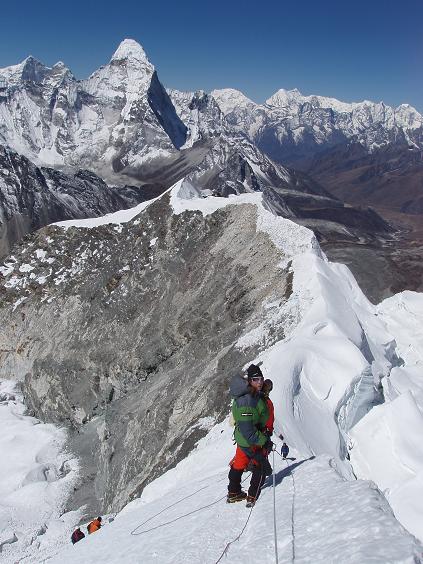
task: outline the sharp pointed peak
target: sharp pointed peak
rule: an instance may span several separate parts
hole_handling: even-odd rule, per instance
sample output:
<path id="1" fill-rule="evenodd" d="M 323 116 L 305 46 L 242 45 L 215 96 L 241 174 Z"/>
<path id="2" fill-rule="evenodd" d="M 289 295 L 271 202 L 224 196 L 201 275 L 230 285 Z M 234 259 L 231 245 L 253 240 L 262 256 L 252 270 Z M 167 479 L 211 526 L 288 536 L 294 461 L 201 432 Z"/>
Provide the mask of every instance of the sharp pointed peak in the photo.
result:
<path id="1" fill-rule="evenodd" d="M 28 55 L 22 62 L 22 64 L 30 62 L 35 62 L 39 63 L 40 62 L 37 58 L 32 55 Z"/>
<path id="2" fill-rule="evenodd" d="M 32 66 L 49 68 L 45 65 L 35 57 L 33 55 L 29 55 L 18 65 L 24 69 Z"/>
<path id="3" fill-rule="evenodd" d="M 126 60 L 132 60 L 140 62 L 149 62 L 148 58 L 142 46 L 136 41 L 132 39 L 126 38 L 119 45 L 112 57 L 111 61 Z"/>

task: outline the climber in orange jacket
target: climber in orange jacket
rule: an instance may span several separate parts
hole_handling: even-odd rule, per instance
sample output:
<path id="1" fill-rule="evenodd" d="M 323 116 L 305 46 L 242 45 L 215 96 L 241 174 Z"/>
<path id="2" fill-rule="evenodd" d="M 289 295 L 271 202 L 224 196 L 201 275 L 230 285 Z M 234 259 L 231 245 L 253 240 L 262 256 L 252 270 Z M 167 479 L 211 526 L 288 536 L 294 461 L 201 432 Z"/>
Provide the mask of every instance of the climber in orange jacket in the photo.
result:
<path id="1" fill-rule="evenodd" d="M 88 524 L 87 529 L 89 534 L 91 534 L 95 532 L 101 528 L 101 523 L 102 519 L 101 516 L 99 516 Z"/>

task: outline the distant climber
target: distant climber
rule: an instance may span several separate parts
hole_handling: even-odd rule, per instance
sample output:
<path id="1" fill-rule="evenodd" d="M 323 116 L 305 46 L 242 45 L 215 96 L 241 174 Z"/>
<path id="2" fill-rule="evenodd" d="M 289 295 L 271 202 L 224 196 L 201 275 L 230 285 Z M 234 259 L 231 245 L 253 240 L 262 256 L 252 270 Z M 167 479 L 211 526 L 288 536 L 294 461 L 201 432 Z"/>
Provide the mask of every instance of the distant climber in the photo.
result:
<path id="1" fill-rule="evenodd" d="M 272 443 L 267 435 L 263 431 L 269 418 L 269 413 L 266 402 L 261 393 L 264 380 L 263 374 L 258 366 L 251 364 L 247 370 L 247 379 L 237 375 L 231 382 L 230 389 L 233 400 L 232 407 L 232 412 L 235 424 L 234 437 L 237 447 L 235 455 L 230 464 L 227 502 L 232 503 L 247 499 L 247 506 L 253 506 L 259 495 L 266 476 L 266 462 L 268 467 L 267 454 L 272 449 Z M 248 494 L 242 491 L 241 486 L 242 473 L 248 468 L 252 473 Z"/>
<path id="2" fill-rule="evenodd" d="M 284 442 L 281 448 L 281 453 L 284 460 L 286 459 L 289 453 L 289 449 L 288 445 Z"/>
<path id="3" fill-rule="evenodd" d="M 80 527 L 77 527 L 72 534 L 71 537 L 72 544 L 74 544 L 85 538 L 85 534 L 81 531 Z"/>
<path id="4" fill-rule="evenodd" d="M 99 516 L 88 524 L 87 529 L 89 534 L 91 534 L 97 531 L 101 528 L 101 523 L 102 519 L 101 516 Z"/>

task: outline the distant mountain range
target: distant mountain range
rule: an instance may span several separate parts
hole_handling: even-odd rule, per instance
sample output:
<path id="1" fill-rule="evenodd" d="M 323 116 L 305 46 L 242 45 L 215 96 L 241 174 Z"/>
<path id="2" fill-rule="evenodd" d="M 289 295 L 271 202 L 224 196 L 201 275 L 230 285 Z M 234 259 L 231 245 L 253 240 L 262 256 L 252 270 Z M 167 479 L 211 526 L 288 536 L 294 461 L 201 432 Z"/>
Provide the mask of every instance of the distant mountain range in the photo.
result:
<path id="1" fill-rule="evenodd" d="M 254 532 L 266 525 L 271 494 L 265 490 L 252 514 L 226 505 L 228 463 L 234 451 L 228 421 L 230 380 L 252 362 L 262 364 L 263 374 L 274 382 L 275 434 L 283 433 L 291 449 L 291 461 L 277 461 L 278 532 L 285 555 L 341 563 L 348 538 L 348 560 L 361 563 L 365 553 L 378 562 L 417 562 L 422 546 L 397 523 L 396 518 L 414 534 L 423 535 L 420 505 L 423 478 L 421 360 L 423 299 L 412 291 L 375 303 L 405 288 L 423 291 L 423 229 L 421 225 L 421 116 L 407 105 L 394 109 L 378 103 L 345 104 L 332 99 L 302 96 L 298 91 L 280 91 L 263 105 L 254 104 L 237 91 L 183 92 L 165 89 L 140 44 L 126 39 L 106 65 L 81 82 L 60 62 L 50 69 L 31 57 L 19 65 L 0 70 L 0 259 L 0 415 L 3 433 L 0 451 L 8 449 L 10 466 L 0 465 L 0 552 L 8 561 L 45 562 L 63 548 L 59 561 L 92 561 L 165 562 L 170 548 L 180 561 L 206 560 L 216 562 L 249 519 Z M 102 513 L 105 529 L 74 547 L 69 544 L 71 529 Z M 251 547 L 249 531 L 231 554 L 244 560 Z M 274 552 L 265 535 L 261 560 L 270 561 Z M 209 533 L 214 518 L 219 534 L 212 542 Z M 135 503 L 113 521 L 115 514 L 134 499 Z M 156 549 L 172 528 L 171 541 Z M 36 424 L 41 421 L 52 424 L 46 432 Z M 223 531 L 222 514 L 232 526 Z M 142 498 L 144 488 L 161 475 Z M 327 520 L 316 528 L 316 515 Z"/>
<path id="2" fill-rule="evenodd" d="M 229 89 L 212 91 L 227 120 L 238 130 L 243 132 L 260 148 L 275 160 L 290 164 L 304 158 L 309 158 L 311 153 L 320 153 L 336 145 L 353 142 L 359 143 L 370 153 L 389 143 L 406 144 L 415 147 L 423 147 L 423 116 L 412 106 L 405 104 L 393 108 L 381 102 L 377 103 L 366 101 L 355 103 L 345 103 L 332 98 L 317 96 L 304 96 L 296 89 L 288 91 L 281 89 L 272 96 L 262 105 L 254 103 L 238 91 Z"/>
<path id="3" fill-rule="evenodd" d="M 237 90 L 214 90 L 209 97 L 203 92 L 166 91 L 141 46 L 133 40 L 124 40 L 106 65 L 97 70 L 87 80 L 77 80 L 61 61 L 50 68 L 31 57 L 14 66 L 0 69 L 0 142 L 43 166 L 67 166 L 92 169 L 106 179 L 129 177 L 140 183 L 163 178 L 157 171 L 166 163 L 168 175 L 174 168 L 187 168 L 187 152 L 196 161 L 204 155 L 192 155 L 189 150 L 203 140 L 215 141 L 225 132 L 235 143 L 242 136 L 277 163 L 291 165 L 339 145 L 359 143 L 369 154 L 388 144 L 405 145 L 421 149 L 423 145 L 423 117 L 411 106 L 403 104 L 394 109 L 381 102 L 344 103 L 332 98 L 317 96 L 304 96 L 297 90 L 279 90 L 262 105 L 254 103 Z"/>
<path id="4" fill-rule="evenodd" d="M 330 98 L 303 95 L 297 90 L 279 90 L 263 104 L 256 104 L 234 89 L 216 90 L 211 93 L 167 90 L 161 84 L 155 69 L 138 43 L 128 39 L 121 43 L 109 62 L 85 80 L 77 80 L 61 61 L 50 68 L 31 57 L 14 66 L 0 69 L 0 145 L 4 145 L 0 185 L 0 253 L 5 254 L 12 244 L 27 232 L 49 222 L 102 214 L 135 204 L 161 192 L 183 177 L 187 177 L 196 190 L 221 196 L 261 190 L 268 207 L 278 214 L 295 220 L 313 229 L 321 241 L 379 244 L 391 236 L 392 229 L 376 212 L 367 210 L 369 204 L 414 214 L 422 213 L 422 177 L 423 117 L 408 104 L 392 108 L 381 102 L 346 103 Z M 61 180 L 48 184 L 55 204 L 35 206 L 28 202 L 41 201 L 36 187 L 41 174 Z M 37 168 L 37 182 L 25 181 L 28 165 L 15 167 L 11 161 L 25 158 Z M 86 197 L 73 183 L 89 173 L 90 195 Z M 27 197 L 19 197 L 23 185 Z M 60 171 L 60 177 L 46 170 Z"/>
<path id="5" fill-rule="evenodd" d="M 237 131 L 242 132 L 262 151 L 274 160 L 304 171 L 314 177 L 334 194 L 351 203 L 378 206 L 408 213 L 422 213 L 423 207 L 423 116 L 407 103 L 393 108 L 381 102 L 344 103 L 332 98 L 317 96 L 304 96 L 297 90 L 280 90 L 266 101 L 264 105 L 256 104 L 236 90 L 217 90 L 212 93 L 229 122 Z"/>

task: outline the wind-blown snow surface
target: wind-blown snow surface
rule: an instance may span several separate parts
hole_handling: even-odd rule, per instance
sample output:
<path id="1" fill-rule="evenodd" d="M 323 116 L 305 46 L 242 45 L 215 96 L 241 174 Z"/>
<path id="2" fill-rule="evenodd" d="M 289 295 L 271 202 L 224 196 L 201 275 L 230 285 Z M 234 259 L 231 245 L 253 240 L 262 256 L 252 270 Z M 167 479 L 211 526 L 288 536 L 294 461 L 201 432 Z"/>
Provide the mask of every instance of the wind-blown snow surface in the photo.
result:
<path id="1" fill-rule="evenodd" d="M 423 405 L 423 295 L 413 292 L 407 291 L 383 301 L 377 308 L 378 314 L 396 337 L 397 349 L 401 362 L 391 370 L 389 377 L 382 381 L 386 403 L 376 408 L 354 428 L 352 434 L 354 445 L 351 455 L 354 469 L 359 477 L 373 479 L 385 494 L 399 520 L 416 536 L 423 540 L 423 516 L 421 507 L 423 496 L 423 460 L 422 453 Z"/>
<path id="2" fill-rule="evenodd" d="M 20 394 L 12 381 L 0 380 L 0 543 L 0 562 L 25 562 L 25 555 L 35 553 L 42 554 L 46 545 L 50 550 L 56 543 L 59 547 L 67 539 L 69 527 L 79 518 L 79 514 L 72 513 L 62 514 L 64 504 L 77 479 L 77 461 L 64 451 L 65 432 L 52 425 L 42 424 L 34 418 L 24 415 L 25 408 Z"/>
<path id="3" fill-rule="evenodd" d="M 237 344 L 243 348 L 259 341 L 265 350 L 256 360 L 261 361 L 263 373 L 274 381 L 273 399 L 276 412 L 276 430 L 283 433 L 297 458 L 290 468 L 276 455 L 277 487 L 277 528 L 280 562 L 421 562 L 422 546 L 398 523 L 384 497 L 371 482 L 354 479 L 354 474 L 375 480 L 381 487 L 406 487 L 408 499 L 419 499 L 419 481 L 411 478 L 420 473 L 423 460 L 423 443 L 413 440 L 422 429 L 418 378 L 410 379 L 421 350 L 421 337 L 405 308 L 409 323 L 406 331 L 401 324 L 403 305 L 412 303 L 404 295 L 375 307 L 365 298 L 347 267 L 329 263 L 321 252 L 312 232 L 288 220 L 274 216 L 261 206 L 261 194 L 247 194 L 231 198 L 200 197 L 189 183 L 180 180 L 171 190 L 171 203 L 176 214 L 189 210 L 198 210 L 207 215 L 226 205 L 254 205 L 257 210 L 257 225 L 281 251 L 281 266 L 292 270 L 292 293 L 285 303 L 265 303 L 265 317 L 261 325 L 243 336 Z M 243 504 L 228 506 L 224 501 L 229 460 L 232 454 L 231 430 L 226 422 L 213 427 L 190 456 L 145 489 L 141 498 L 128 505 L 111 524 L 78 544 L 64 549 L 51 562 L 216 562 L 228 542 L 239 534 L 249 514 Z M 266 487 L 240 540 L 228 549 L 228 562 L 244 562 L 252 550 L 260 549 L 263 562 L 274 562 L 271 493 Z M 373 451 L 368 452 L 369 434 L 380 425 L 374 418 L 380 409 L 390 411 L 390 427 L 402 436 L 401 449 L 394 458 L 387 452 L 385 436 L 377 433 L 371 444 Z M 398 519 L 417 535 L 423 514 L 421 508 L 406 501 L 407 511 L 398 510 L 395 496 L 388 496 Z M 392 407 L 399 401 L 409 403 L 416 399 L 413 417 L 405 417 Z M 284 325 L 285 339 L 268 347 L 274 327 L 280 323 Z M 392 378 L 401 365 L 400 356 L 406 361 L 402 368 L 408 379 Z M 413 310 L 421 306 L 420 295 L 413 295 Z M 372 452 L 386 452 L 383 465 Z M 380 473 L 381 466 L 391 482 L 387 485 Z M 409 354 L 408 342 L 412 343 L 417 357 Z M 139 536 L 130 535 L 138 524 Z M 200 421 L 199 425 L 214 425 L 209 421 Z M 354 469 L 347 459 L 349 451 Z"/>
<path id="4" fill-rule="evenodd" d="M 58 556 L 48 561 L 52 564 L 62 564 L 107 562 L 109 564 L 132 563 L 215 564 L 229 543 L 240 534 L 249 516 L 249 512 L 244 503 L 229 505 L 225 503 L 229 459 L 233 456 L 232 431 L 227 420 L 213 428 L 207 436 L 201 440 L 196 450 L 177 466 L 147 486 L 140 499 L 128 504 L 112 523 L 75 545 L 62 550 Z M 279 563 L 302 562 L 343 563 L 386 562 L 416 562 L 421 551 L 418 545 L 395 520 L 387 502 L 372 484 L 364 481 L 353 482 L 343 480 L 331 466 L 328 457 L 322 456 L 314 460 L 301 458 L 285 461 L 275 454 L 277 539 Z M 259 555 L 259 563 L 275 563 L 273 527 L 273 493 L 268 480 L 242 536 L 227 549 L 227 556 L 221 561 L 233 564 L 254 561 L 254 555 Z M 249 474 L 244 485 L 248 485 Z"/>

